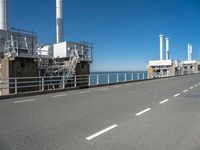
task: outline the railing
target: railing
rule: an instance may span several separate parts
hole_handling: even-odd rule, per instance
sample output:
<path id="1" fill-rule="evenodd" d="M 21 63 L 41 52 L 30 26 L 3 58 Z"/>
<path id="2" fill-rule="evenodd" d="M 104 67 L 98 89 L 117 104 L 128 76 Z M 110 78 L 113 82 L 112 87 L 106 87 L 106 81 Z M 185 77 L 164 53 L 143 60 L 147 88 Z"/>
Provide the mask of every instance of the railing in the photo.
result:
<path id="1" fill-rule="evenodd" d="M 148 78 L 147 72 L 139 72 L 137 73 L 112 73 L 104 74 L 106 73 L 92 74 L 90 76 L 90 84 L 91 86 L 100 85 L 111 84 L 116 83 L 120 83 L 139 80 L 144 80 Z"/>
<path id="2" fill-rule="evenodd" d="M 147 74 L 146 72 L 142 72 L 140 73 L 125 73 L 105 74 L 99 74 L 83 75 L 69 76 L 66 81 L 65 76 L 56 76 L 49 77 L 51 76 L 43 77 L 28 77 L 8 78 L 1 78 L 0 83 L 0 95 L 19 94 L 17 93 L 35 92 L 44 91 L 60 89 L 67 89 L 79 87 L 86 87 L 102 85 L 106 85 L 114 83 L 120 83 L 132 81 L 137 80 L 143 80 L 147 79 Z"/>

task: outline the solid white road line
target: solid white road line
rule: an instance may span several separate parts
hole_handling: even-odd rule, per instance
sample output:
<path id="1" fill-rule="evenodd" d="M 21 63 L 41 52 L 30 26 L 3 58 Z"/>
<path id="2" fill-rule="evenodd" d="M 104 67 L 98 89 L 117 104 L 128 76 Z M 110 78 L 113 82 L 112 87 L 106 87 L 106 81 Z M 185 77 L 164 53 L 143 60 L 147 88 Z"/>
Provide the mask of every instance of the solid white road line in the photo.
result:
<path id="1" fill-rule="evenodd" d="M 136 116 L 139 116 L 151 110 L 151 108 L 148 108 L 136 114 Z"/>
<path id="2" fill-rule="evenodd" d="M 80 94 L 88 93 L 92 91 L 81 91 Z"/>
<path id="3" fill-rule="evenodd" d="M 186 90 L 182 91 L 185 93 L 188 92 L 187 88 Z"/>
<path id="4" fill-rule="evenodd" d="M 102 88 L 98 89 L 95 90 L 99 91 L 104 91 L 108 89 L 109 88 Z"/>
<path id="5" fill-rule="evenodd" d="M 54 98 L 67 96 L 69 94 L 64 94 L 60 95 L 56 95 L 52 96 Z"/>
<path id="6" fill-rule="evenodd" d="M 26 100 L 17 101 L 13 102 L 17 104 L 18 103 L 28 102 L 32 102 L 36 100 L 37 99 L 30 99 Z"/>
<path id="7" fill-rule="evenodd" d="M 167 99 L 165 100 L 160 102 L 160 104 L 161 104 L 165 103 L 169 101 L 169 99 Z"/>
<path id="8" fill-rule="evenodd" d="M 122 86 L 116 86 L 113 88 L 120 88 Z"/>
<path id="9" fill-rule="evenodd" d="M 91 140 L 96 137 L 102 135 L 102 134 L 111 130 L 117 127 L 119 125 L 114 124 L 116 125 L 113 125 L 105 129 L 101 130 L 101 131 L 94 134 L 86 138 L 86 140 Z"/>
<path id="10" fill-rule="evenodd" d="M 173 96 L 176 97 L 180 96 L 180 93 L 176 94 Z"/>

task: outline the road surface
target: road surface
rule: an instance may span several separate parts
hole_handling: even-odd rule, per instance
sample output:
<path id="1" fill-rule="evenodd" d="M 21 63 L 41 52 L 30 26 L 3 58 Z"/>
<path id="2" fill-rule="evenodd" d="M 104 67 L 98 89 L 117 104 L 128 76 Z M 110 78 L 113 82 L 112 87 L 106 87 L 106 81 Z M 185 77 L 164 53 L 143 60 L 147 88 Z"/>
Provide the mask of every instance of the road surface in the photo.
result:
<path id="1" fill-rule="evenodd" d="M 170 78 L 148 81 L 138 82 L 79 90 L 37 96 L 18 98 L 0 101 L 0 150 L 200 150 L 200 74 Z"/>

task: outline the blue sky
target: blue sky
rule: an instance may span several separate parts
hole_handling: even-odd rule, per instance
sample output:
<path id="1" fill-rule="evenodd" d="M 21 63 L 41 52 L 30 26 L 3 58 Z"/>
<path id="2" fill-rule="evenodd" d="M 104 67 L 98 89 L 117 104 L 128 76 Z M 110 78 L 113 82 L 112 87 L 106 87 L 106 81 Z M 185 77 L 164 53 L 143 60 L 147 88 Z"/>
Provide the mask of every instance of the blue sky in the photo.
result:
<path id="1" fill-rule="evenodd" d="M 93 53 L 94 59 L 92 66 L 92 71 L 121 71 L 144 70 L 149 59 L 159 59 L 159 34 L 162 33 L 166 36 L 170 36 L 170 42 L 171 58 L 182 60 L 187 59 L 187 43 L 189 42 L 193 44 L 194 58 L 199 60 L 200 36 L 200 0 L 64 0 L 64 13 L 65 21 L 64 25 L 65 29 L 65 40 L 76 41 L 86 41 L 94 43 L 95 49 Z M 55 42 L 55 0 L 9 0 L 9 26 L 24 29 L 33 30 L 39 34 L 39 43 L 47 43 L 51 44 Z"/>

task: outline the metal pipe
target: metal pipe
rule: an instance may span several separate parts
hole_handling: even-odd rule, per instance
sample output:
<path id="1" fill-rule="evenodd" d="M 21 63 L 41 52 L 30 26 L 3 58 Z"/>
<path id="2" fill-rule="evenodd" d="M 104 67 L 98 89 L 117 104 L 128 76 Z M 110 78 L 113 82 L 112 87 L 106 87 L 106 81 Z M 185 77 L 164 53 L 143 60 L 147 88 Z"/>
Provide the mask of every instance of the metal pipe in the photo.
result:
<path id="1" fill-rule="evenodd" d="M 166 41 L 166 60 L 169 60 L 169 52 L 170 54 L 169 45 L 169 38 L 167 36 Z"/>
<path id="2" fill-rule="evenodd" d="M 60 43 L 64 41 L 64 37 L 63 22 L 63 0 L 56 0 L 56 37 L 57 43 Z"/>
<path id="3" fill-rule="evenodd" d="M 0 30 L 7 30 L 8 28 L 8 24 L 7 26 L 8 20 L 7 16 L 8 18 L 7 13 L 7 0 L 0 0 Z"/>
<path id="4" fill-rule="evenodd" d="M 160 34 L 159 38 L 160 36 L 160 60 L 163 60 L 163 49 L 164 45 L 163 47 L 164 43 L 164 35 L 162 34 Z"/>

